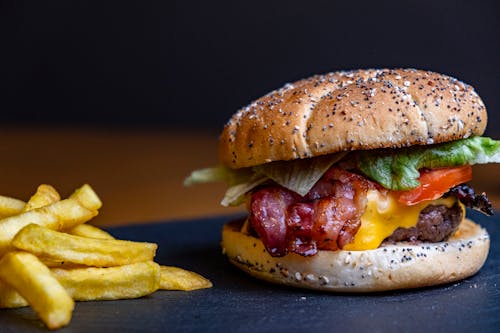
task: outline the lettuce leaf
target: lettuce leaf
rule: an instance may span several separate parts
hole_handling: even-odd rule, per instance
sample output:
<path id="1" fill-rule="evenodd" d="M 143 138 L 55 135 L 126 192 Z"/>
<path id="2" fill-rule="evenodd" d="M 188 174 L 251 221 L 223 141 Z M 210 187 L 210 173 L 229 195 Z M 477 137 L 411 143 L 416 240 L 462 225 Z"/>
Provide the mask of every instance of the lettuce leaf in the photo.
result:
<path id="1" fill-rule="evenodd" d="M 193 171 L 189 177 L 183 183 L 187 186 L 199 183 L 214 182 L 221 181 L 226 183 L 229 187 L 221 203 L 224 206 L 231 206 L 238 205 L 242 203 L 246 194 L 253 189 L 267 181 L 271 180 L 280 185 L 288 189 L 301 195 L 305 195 L 331 166 L 344 157 L 348 153 L 337 153 L 314 158 L 290 161 L 281 161 L 268 163 L 250 168 L 236 169 L 232 169 L 222 166 L 197 170 Z"/>
<path id="2" fill-rule="evenodd" d="M 257 173 L 265 175 L 278 184 L 286 188 L 303 196 L 307 194 L 310 190 L 329 168 L 335 163 L 342 159 L 347 153 L 342 151 L 341 153 L 326 155 L 314 158 L 302 159 L 291 161 L 281 161 L 273 162 L 253 167 L 254 171 Z"/>
<path id="3" fill-rule="evenodd" d="M 409 190 L 419 186 L 419 169 L 479 164 L 500 162 L 500 141 L 493 140 L 485 137 L 474 137 L 470 138 L 431 146 L 416 146 L 394 150 L 387 149 L 383 150 L 364 151 L 357 154 L 357 166 L 366 176 L 379 183 L 387 189 L 396 190 Z"/>
<path id="4" fill-rule="evenodd" d="M 184 186 L 190 186 L 196 184 L 202 183 L 217 182 L 223 182 L 230 186 L 233 186 L 237 184 L 243 183 L 249 181 L 253 177 L 254 173 L 250 168 L 238 169 L 231 169 L 227 167 L 223 166 L 217 166 L 215 167 L 205 168 L 192 171 L 190 175 L 184 180 Z"/>
<path id="5" fill-rule="evenodd" d="M 221 202 L 221 205 L 226 207 L 229 206 L 237 206 L 244 203 L 246 194 L 256 187 L 267 181 L 268 179 L 267 177 L 262 175 L 254 174 L 248 181 L 234 185 L 228 188 L 226 192 L 224 197 Z"/>

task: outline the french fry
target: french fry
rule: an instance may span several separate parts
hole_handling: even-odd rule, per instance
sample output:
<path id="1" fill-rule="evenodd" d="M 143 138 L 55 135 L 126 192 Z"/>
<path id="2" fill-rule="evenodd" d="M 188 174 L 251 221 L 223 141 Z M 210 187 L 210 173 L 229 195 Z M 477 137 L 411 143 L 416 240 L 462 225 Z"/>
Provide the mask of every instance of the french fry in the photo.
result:
<path id="1" fill-rule="evenodd" d="M 188 291 L 200 289 L 208 288 L 212 287 L 212 283 L 207 279 L 200 275 L 191 271 L 185 270 L 177 267 L 169 266 L 160 266 L 161 270 L 161 274 L 160 285 L 159 289 L 168 290 L 177 290 Z"/>
<path id="2" fill-rule="evenodd" d="M 80 204 L 88 209 L 93 210 L 97 210 L 101 208 L 102 204 L 100 199 L 89 184 L 85 184 L 75 191 L 69 198 L 75 199 L 80 202 Z"/>
<path id="3" fill-rule="evenodd" d="M 10 243 L 15 235 L 24 227 L 29 224 L 33 223 L 57 230 L 70 228 L 83 223 L 89 220 L 98 214 L 97 210 L 102 204 L 97 196 L 88 185 L 84 185 L 68 198 L 43 207 L 24 212 L 18 215 L 8 217 L 0 220 L 0 255 L 4 254 L 9 248 Z"/>
<path id="4" fill-rule="evenodd" d="M 17 214 L 45 206 L 46 205 L 56 202 L 60 200 L 59 194 L 52 186 L 43 184 L 38 187 L 36 192 L 27 203 L 25 203 L 19 200 L 5 197 L 9 202 L 17 203 L 18 208 L 23 208 L 21 209 L 16 209 L 15 215 Z M 27 302 L 14 288 L 0 280 L 0 308 L 14 308 L 28 306 Z M 1 204 L 2 196 L 0 198 L 0 206 Z"/>
<path id="5" fill-rule="evenodd" d="M 76 264 L 62 260 L 58 260 L 49 258 L 40 258 L 42 257 L 38 258 L 48 267 L 52 269 L 53 268 L 61 268 L 70 269 L 74 268 L 89 267 L 86 265 Z"/>
<path id="6" fill-rule="evenodd" d="M 4 196 L 0 196 L 0 217 L 7 217 L 15 215 L 37 208 L 39 208 L 52 203 L 60 200 L 60 197 L 58 193 L 52 186 L 43 184 L 37 188 L 37 192 L 33 195 L 27 203 L 21 200 L 9 197 Z"/>
<path id="7" fill-rule="evenodd" d="M 0 196 L 0 217 L 6 217 L 18 214 L 22 211 L 26 204 L 24 201 L 9 197 L 5 196 Z"/>
<path id="8" fill-rule="evenodd" d="M 151 261 L 106 268 L 97 268 L 91 267 L 68 269 L 55 268 L 50 270 L 55 278 L 61 283 L 73 300 L 78 301 L 112 300 L 138 298 L 148 295 L 158 290 L 160 283 L 160 265 Z M 0 308 L 12 308 L 23 307 L 28 305 L 27 301 L 13 288 L 0 280 Z"/>
<path id="9" fill-rule="evenodd" d="M 27 302 L 14 288 L 0 280 L 0 308 L 16 308 L 21 307 L 28 306 Z"/>
<path id="10" fill-rule="evenodd" d="M 72 313 L 74 306 L 74 302 L 70 296 L 49 270 L 38 258 L 31 254 L 25 252 L 17 251 L 6 254 L 0 262 L 0 278 L 9 285 L 16 289 L 35 311 L 46 325 L 50 329 L 56 329 L 67 325 L 71 319 Z"/>
<path id="11" fill-rule="evenodd" d="M 43 184 L 38 187 L 36 193 L 31 197 L 22 210 L 22 212 L 25 212 L 51 204 L 60 200 L 60 196 L 58 192 L 50 185 Z"/>
<path id="12" fill-rule="evenodd" d="M 108 300 L 127 299 L 140 297 L 151 294 L 158 289 L 160 282 L 160 269 L 159 265 L 151 261 L 137 263 L 115 267 L 103 268 L 96 268 L 92 267 L 71 269 L 52 269 L 53 274 L 57 279 L 66 289 L 73 299 L 77 301 Z"/>
<path id="13" fill-rule="evenodd" d="M 157 244 L 152 243 L 117 240 L 94 239 L 71 235 L 61 232 L 56 231 L 34 224 L 30 224 L 19 231 L 12 241 L 12 247 L 30 252 L 38 256 L 42 259 L 60 260 L 66 263 L 80 264 L 89 266 L 104 267 L 116 266 L 145 261 L 152 261 L 155 255 Z"/>
<path id="14" fill-rule="evenodd" d="M 65 232 L 72 235 L 90 238 L 101 239 L 115 239 L 112 235 L 105 231 L 95 226 L 88 224 L 81 224 L 74 227 L 73 228 L 63 231 Z"/>

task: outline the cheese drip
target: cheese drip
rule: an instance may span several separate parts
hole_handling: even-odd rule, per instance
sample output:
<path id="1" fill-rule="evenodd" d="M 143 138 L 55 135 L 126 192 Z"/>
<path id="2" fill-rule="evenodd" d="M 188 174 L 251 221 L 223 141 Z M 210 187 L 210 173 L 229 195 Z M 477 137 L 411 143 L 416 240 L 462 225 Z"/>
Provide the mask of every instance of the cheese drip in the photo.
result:
<path id="1" fill-rule="evenodd" d="M 368 250 L 378 248 L 384 239 L 388 237 L 398 228 L 410 228 L 416 226 L 421 211 L 426 207 L 430 205 L 444 205 L 449 208 L 453 206 L 457 201 L 454 197 L 442 198 L 431 201 L 427 201 L 411 206 L 404 205 L 398 202 L 396 197 L 390 194 L 385 195 L 376 190 L 369 190 L 367 193 L 367 202 L 366 209 L 361 218 L 361 225 L 352 242 L 344 246 L 343 250 Z"/>

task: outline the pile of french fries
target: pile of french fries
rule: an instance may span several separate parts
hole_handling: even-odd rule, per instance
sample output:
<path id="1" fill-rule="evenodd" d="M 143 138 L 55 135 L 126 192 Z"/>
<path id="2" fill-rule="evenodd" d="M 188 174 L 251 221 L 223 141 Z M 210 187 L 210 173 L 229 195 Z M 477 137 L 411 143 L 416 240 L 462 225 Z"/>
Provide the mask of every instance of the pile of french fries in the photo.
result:
<path id="1" fill-rule="evenodd" d="M 175 267 L 161 266 L 154 262 L 157 245 L 153 243 L 118 240 L 104 230 L 86 223 L 97 215 L 103 203 L 89 185 L 85 185 L 75 191 L 69 198 L 61 200 L 59 193 L 50 185 L 40 185 L 28 202 L 0 195 L 0 308 L 14 308 L 30 305 L 49 329 L 55 329 L 65 326 L 70 322 L 75 301 L 110 300 L 138 298 L 152 293 L 159 289 L 172 290 L 192 290 L 212 287 L 211 282 L 198 274 Z"/>

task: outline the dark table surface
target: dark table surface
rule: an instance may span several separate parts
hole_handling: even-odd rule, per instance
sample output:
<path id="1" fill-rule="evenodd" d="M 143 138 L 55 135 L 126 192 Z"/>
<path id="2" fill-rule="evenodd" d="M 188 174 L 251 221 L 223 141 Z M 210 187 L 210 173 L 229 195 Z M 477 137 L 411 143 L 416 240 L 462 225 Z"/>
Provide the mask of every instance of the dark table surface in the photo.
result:
<path id="1" fill-rule="evenodd" d="M 277 286 L 252 279 L 229 264 L 221 254 L 219 243 L 221 226 L 232 217 L 220 217 L 189 221 L 148 224 L 109 229 L 117 238 L 158 242 L 159 248 L 156 260 L 161 264 L 178 266 L 198 272 L 212 280 L 214 288 L 190 292 L 160 291 L 148 297 L 134 300 L 77 303 L 71 324 L 59 332 L 102 331 L 115 332 L 256 332 L 315 331 L 359 332 L 369 330 L 375 332 L 441 331 L 470 332 L 500 331 L 500 277 L 499 273 L 500 249 L 498 242 L 500 235 L 500 216 L 489 218 L 473 213 L 468 213 L 472 218 L 487 228 L 491 235 L 492 245 L 486 264 L 478 274 L 460 282 L 426 289 L 370 294 L 329 294 Z M 0 332 L 42 331 L 46 330 L 30 308 L 0 311 Z"/>

